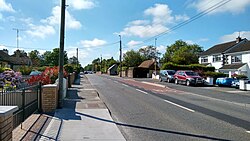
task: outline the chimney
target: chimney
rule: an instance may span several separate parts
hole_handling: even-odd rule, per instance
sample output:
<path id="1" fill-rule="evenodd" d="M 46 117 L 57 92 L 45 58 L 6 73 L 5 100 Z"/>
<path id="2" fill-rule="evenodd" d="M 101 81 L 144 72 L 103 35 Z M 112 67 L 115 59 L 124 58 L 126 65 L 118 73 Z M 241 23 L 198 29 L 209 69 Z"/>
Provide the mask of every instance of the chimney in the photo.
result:
<path id="1" fill-rule="evenodd" d="M 7 54 L 8 54 L 8 50 L 7 49 L 3 49 L 3 52 Z"/>
<path id="2" fill-rule="evenodd" d="M 239 35 L 236 39 L 236 43 L 238 43 L 242 41 L 241 37 Z"/>

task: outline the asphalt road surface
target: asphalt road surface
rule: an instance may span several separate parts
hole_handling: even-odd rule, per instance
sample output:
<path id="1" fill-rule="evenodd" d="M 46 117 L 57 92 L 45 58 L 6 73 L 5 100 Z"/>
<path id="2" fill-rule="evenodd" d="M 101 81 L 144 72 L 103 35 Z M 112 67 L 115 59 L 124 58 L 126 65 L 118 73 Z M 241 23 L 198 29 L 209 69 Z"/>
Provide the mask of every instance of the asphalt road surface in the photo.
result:
<path id="1" fill-rule="evenodd" d="M 185 90 L 167 87 L 167 88 L 155 85 L 151 85 L 147 83 L 133 80 L 115 77 L 111 77 L 104 75 L 87 75 L 87 77 L 91 83 L 98 91 L 102 100 L 105 102 L 118 126 L 125 138 L 130 141 L 151 141 L 155 140 L 159 141 L 164 140 L 230 140 L 245 141 L 250 140 L 250 108 L 243 105 L 246 103 L 239 101 L 233 102 L 226 99 L 206 96 L 206 94 L 202 95 L 200 90 L 199 94 Z M 208 88 L 206 92 L 210 91 Z"/>

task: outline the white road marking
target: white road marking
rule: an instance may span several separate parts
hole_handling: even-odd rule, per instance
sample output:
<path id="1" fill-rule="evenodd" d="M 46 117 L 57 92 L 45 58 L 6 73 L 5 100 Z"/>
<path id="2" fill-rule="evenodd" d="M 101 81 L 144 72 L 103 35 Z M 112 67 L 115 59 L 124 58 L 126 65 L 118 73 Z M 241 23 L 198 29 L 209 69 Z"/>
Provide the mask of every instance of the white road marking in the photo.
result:
<path id="1" fill-rule="evenodd" d="M 245 131 L 248 133 L 250 133 L 250 131 Z"/>
<path id="2" fill-rule="evenodd" d="M 136 90 L 145 94 L 149 94 L 148 93 L 139 89 L 136 89 Z"/>
<path id="3" fill-rule="evenodd" d="M 177 104 L 167 100 L 163 100 L 166 102 L 170 104 L 174 105 L 178 107 L 186 110 L 192 112 L 196 112 L 193 110 L 188 108 Z"/>
<path id="4" fill-rule="evenodd" d="M 142 83 L 151 85 L 160 87 L 165 88 L 167 87 L 164 85 L 154 83 L 142 81 Z"/>
<path id="5" fill-rule="evenodd" d="M 121 84 L 124 85 L 122 86 L 129 87 L 129 86 L 125 84 Z"/>
<path id="6" fill-rule="evenodd" d="M 116 83 L 120 83 L 118 81 L 114 81 Z"/>

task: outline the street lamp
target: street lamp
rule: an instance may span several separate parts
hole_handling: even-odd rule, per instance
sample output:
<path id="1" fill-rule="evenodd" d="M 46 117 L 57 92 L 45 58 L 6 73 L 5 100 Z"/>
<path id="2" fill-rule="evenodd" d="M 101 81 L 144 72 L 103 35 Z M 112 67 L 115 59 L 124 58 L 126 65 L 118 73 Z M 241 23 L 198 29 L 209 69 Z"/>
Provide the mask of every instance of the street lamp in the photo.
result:
<path id="1" fill-rule="evenodd" d="M 157 66 L 156 68 L 157 64 L 157 53 L 156 44 L 157 38 L 155 38 L 155 77 L 156 79 L 157 71 Z"/>

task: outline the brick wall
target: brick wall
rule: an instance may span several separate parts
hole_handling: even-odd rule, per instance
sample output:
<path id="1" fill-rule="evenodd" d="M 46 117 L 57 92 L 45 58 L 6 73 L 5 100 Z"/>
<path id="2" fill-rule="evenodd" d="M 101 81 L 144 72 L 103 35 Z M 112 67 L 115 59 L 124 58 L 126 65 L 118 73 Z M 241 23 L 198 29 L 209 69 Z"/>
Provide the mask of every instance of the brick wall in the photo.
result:
<path id="1" fill-rule="evenodd" d="M 46 113 L 53 112 L 55 111 L 57 107 L 58 95 L 58 86 L 53 84 L 49 84 L 51 85 L 46 85 L 42 86 L 42 111 Z"/>
<path id="2" fill-rule="evenodd" d="M 13 122 L 13 116 L 11 115 L 8 116 L 0 117 L 0 140 L 3 141 L 11 141 L 12 139 Z"/>

